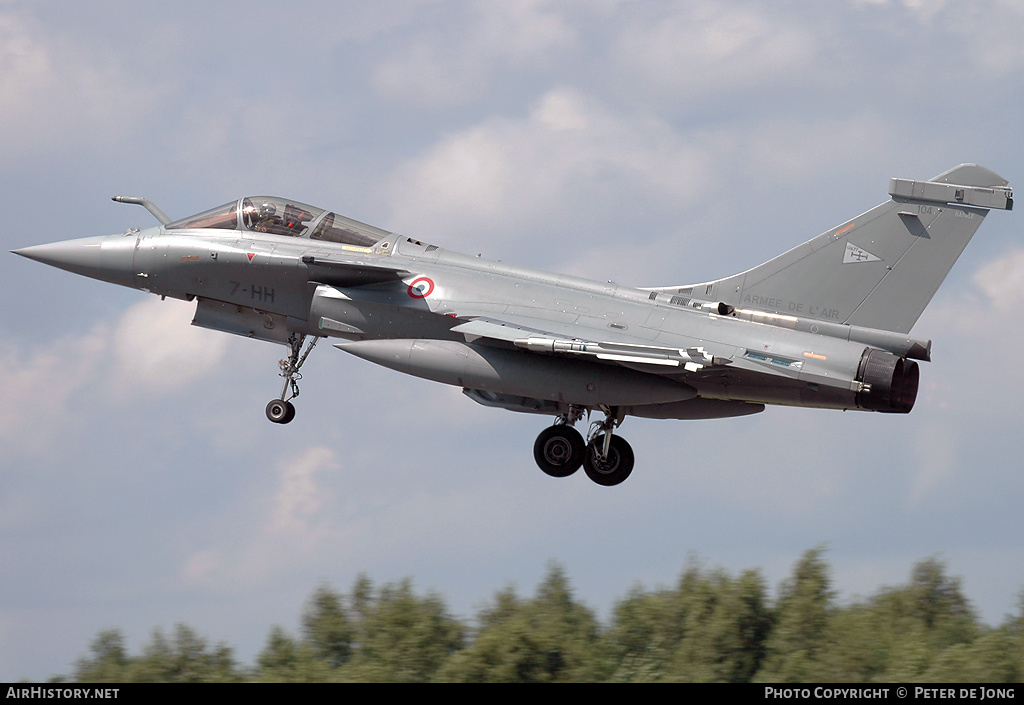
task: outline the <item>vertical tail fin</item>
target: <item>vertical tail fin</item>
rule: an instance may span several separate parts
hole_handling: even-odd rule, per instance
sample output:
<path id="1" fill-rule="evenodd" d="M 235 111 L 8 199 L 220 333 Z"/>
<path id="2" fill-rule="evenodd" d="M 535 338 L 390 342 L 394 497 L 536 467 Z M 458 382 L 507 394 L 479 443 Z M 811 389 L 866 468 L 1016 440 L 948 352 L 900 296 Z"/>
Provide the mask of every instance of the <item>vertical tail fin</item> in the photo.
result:
<path id="1" fill-rule="evenodd" d="M 989 208 L 1012 210 L 1012 192 L 1006 180 L 986 168 L 965 163 L 927 181 L 892 179 L 889 186 L 890 200 L 849 221 L 757 267 L 731 277 L 687 287 L 664 287 L 650 290 L 681 303 L 698 306 L 718 301 L 741 309 L 750 309 L 904 333 L 909 332 L 987 214 Z"/>

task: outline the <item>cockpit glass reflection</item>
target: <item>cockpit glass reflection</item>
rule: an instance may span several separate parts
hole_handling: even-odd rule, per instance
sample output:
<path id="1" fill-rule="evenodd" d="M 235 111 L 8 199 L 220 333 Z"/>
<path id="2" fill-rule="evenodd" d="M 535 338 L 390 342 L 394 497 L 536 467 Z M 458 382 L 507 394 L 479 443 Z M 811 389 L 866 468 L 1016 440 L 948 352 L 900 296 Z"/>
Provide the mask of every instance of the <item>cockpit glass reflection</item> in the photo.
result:
<path id="1" fill-rule="evenodd" d="M 202 228 L 234 230 L 238 228 L 237 215 L 237 200 L 170 223 L 165 228 L 170 229 L 198 229 Z"/>
<path id="2" fill-rule="evenodd" d="M 296 237 L 300 237 L 306 233 L 310 224 L 324 211 L 318 208 L 297 202 L 273 197 L 250 197 L 243 199 L 241 211 L 243 227 L 250 231 Z"/>
<path id="3" fill-rule="evenodd" d="M 178 220 L 167 225 L 167 229 L 217 229 L 247 231 L 293 237 L 301 237 L 362 247 L 370 247 L 391 235 L 391 232 L 300 202 L 273 196 L 251 196 Z"/>

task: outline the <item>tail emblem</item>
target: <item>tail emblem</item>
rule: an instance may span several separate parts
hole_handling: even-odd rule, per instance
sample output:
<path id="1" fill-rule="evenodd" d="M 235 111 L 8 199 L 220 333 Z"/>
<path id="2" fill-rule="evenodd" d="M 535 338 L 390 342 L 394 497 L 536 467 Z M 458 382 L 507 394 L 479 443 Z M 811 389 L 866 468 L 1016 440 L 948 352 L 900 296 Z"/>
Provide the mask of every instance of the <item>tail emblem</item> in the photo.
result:
<path id="1" fill-rule="evenodd" d="M 843 264 L 858 263 L 876 261 L 880 261 L 881 258 L 847 241 L 843 260 Z"/>

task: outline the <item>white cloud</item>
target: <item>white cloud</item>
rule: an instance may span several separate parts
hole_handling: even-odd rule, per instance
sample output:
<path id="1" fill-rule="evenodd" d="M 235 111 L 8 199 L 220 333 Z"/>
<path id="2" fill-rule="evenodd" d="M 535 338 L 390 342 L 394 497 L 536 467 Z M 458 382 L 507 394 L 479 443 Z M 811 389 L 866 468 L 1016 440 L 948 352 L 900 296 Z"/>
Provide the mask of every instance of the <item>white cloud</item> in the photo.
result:
<path id="1" fill-rule="evenodd" d="M 271 526 L 273 532 L 281 532 L 312 539 L 311 533 L 327 498 L 325 488 L 318 484 L 317 476 L 322 473 L 338 470 L 339 466 L 333 450 L 323 447 L 315 447 L 308 450 L 294 461 L 283 466 L 280 471 L 279 488 L 274 497 L 274 507 Z"/>
<path id="2" fill-rule="evenodd" d="M 68 411 L 70 399 L 95 380 L 108 348 L 108 336 L 105 327 L 99 326 L 79 337 L 58 339 L 45 346 L 23 348 L 7 343 L 0 344 L 0 386 L 4 391 L 5 404 L 0 404 L 0 457 L 10 458 L 17 455 L 45 454 L 55 450 L 50 444 L 59 435 L 65 435 L 76 425 L 74 417 Z"/>
<path id="3" fill-rule="evenodd" d="M 1024 26 L 1024 4 L 1016 0 L 996 0 L 991 6 L 974 7 L 970 22 L 964 22 L 958 16 L 963 7 L 957 3 L 950 19 L 950 27 L 965 36 L 972 48 L 972 52 L 981 68 L 988 74 L 1017 76 L 1024 65 L 1024 44 L 1020 41 L 1022 26 Z"/>
<path id="4" fill-rule="evenodd" d="M 981 266 L 971 279 L 976 289 L 967 288 L 954 299 L 947 293 L 927 308 L 915 330 L 936 341 L 933 351 L 934 362 L 927 364 L 922 371 L 922 388 L 918 398 L 965 413 L 1001 415 L 1021 408 L 1020 400 L 1024 395 L 1024 368 L 1014 362 L 1012 353 L 1024 346 L 1024 250 L 1013 250 Z M 981 228 L 990 232 L 995 225 L 986 223 Z M 987 218 L 997 218 L 1003 214 L 996 211 Z"/>
<path id="5" fill-rule="evenodd" d="M 101 322 L 82 335 L 61 338 L 39 346 L 21 348 L 9 343 L 0 343 L 0 388 L 4 388 L 6 398 L 18 401 L 0 406 L 0 455 L 59 452 L 54 439 L 66 437 L 88 420 L 78 416 L 87 407 L 91 415 L 113 401 L 145 393 L 148 398 L 169 394 L 213 372 L 223 363 L 229 340 L 226 334 L 189 327 L 194 304 L 150 297 L 126 310 L 112 327 Z M 83 407 L 82 398 L 88 398 L 88 403 Z"/>
<path id="6" fill-rule="evenodd" d="M 204 584 L 220 570 L 223 559 L 219 550 L 212 548 L 208 548 L 197 551 L 186 560 L 180 572 L 183 580 L 188 584 Z"/>
<path id="7" fill-rule="evenodd" d="M 230 338 L 227 334 L 189 326 L 196 304 L 170 299 L 163 301 L 152 295 L 128 309 L 121 317 L 114 331 L 111 342 L 116 361 L 115 378 L 118 388 L 123 392 L 131 394 L 142 392 L 168 392 L 210 373 L 223 362 Z"/>
<path id="8" fill-rule="evenodd" d="M 17 135 L 17 140 L 0 140 L 0 157 L 10 159 L 26 153 L 52 152 L 74 146 L 104 144 L 123 139 L 142 123 L 142 116 L 155 107 L 153 100 L 158 91 L 151 83 L 131 84 L 123 68 L 115 59 L 56 31 L 50 31 L 13 15 L 0 12 L 0 109 L 0 132 Z"/>
<path id="9" fill-rule="evenodd" d="M 49 53 L 27 30 L 24 24 L 15 17 L 0 15 L 0 94 L 4 95 L 4 100 L 0 105 L 0 118 L 6 123 L 16 112 L 24 109 L 24 105 L 37 90 L 51 78 L 52 67 Z"/>
<path id="10" fill-rule="evenodd" d="M 948 336 L 954 339 L 971 340 L 972 349 L 991 350 L 1016 349 L 1016 341 L 1024 340 L 1024 250 L 1013 250 L 981 266 L 970 280 L 976 289 L 968 289 L 956 299 L 943 297 L 938 304 L 930 306 L 923 316 L 922 330 L 939 327 L 949 329 Z M 983 229 L 992 229 L 988 224 L 982 224 Z M 1000 217 L 1000 212 L 987 217 Z"/>
<path id="11" fill-rule="evenodd" d="M 671 100 L 686 100 L 701 104 L 723 91 L 734 91 L 753 87 L 766 82 L 792 81 L 798 76 L 805 76 L 807 66 L 813 66 L 818 44 L 810 23 L 798 24 L 787 21 L 786 15 L 774 15 L 758 6 L 700 2 L 689 2 L 669 6 L 665 11 L 631 15 L 622 31 L 617 34 L 611 49 L 612 60 L 632 86 L 652 95 L 665 94 Z"/>
<path id="12" fill-rule="evenodd" d="M 1024 250 L 1016 250 L 982 267 L 973 277 L 973 282 L 988 296 L 990 306 L 1002 314 L 1012 313 L 1020 310 L 1024 303 Z"/>
<path id="13" fill-rule="evenodd" d="M 445 245 L 457 247 L 461 238 L 472 235 L 468 248 L 513 235 L 517 250 L 532 244 L 554 249 L 563 243 L 549 239 L 551 226 L 571 214 L 590 211 L 597 221 L 613 212 L 617 204 L 631 203 L 634 210 L 644 210 L 645 201 L 673 209 L 696 200 L 714 186 L 710 147 L 702 141 L 681 139 L 670 126 L 650 116 L 620 114 L 572 89 L 559 89 L 544 94 L 523 118 L 494 118 L 459 133 L 450 134 L 422 154 L 399 167 L 392 183 L 394 221 L 399 229 L 422 233 L 445 232 Z M 607 227 L 590 234 L 608 235 Z M 575 223 L 578 229 L 588 229 L 588 223 Z"/>
<path id="14" fill-rule="evenodd" d="M 788 184 L 816 182 L 825 174 L 841 183 L 845 175 L 857 170 L 877 171 L 879 154 L 883 154 L 897 146 L 893 142 L 894 126 L 884 117 L 868 112 L 856 112 L 833 119 L 818 117 L 812 121 L 794 120 L 764 122 L 743 134 L 743 146 L 740 150 L 745 160 L 743 164 L 737 165 L 759 175 L 766 182 L 772 180 Z M 838 214 L 839 219 L 855 214 Z M 880 199 L 885 191 L 879 188 Z"/>
<path id="15" fill-rule="evenodd" d="M 185 584 L 231 592 L 237 589 L 240 576 L 246 585 L 270 580 L 314 555 L 331 550 L 331 543 L 339 537 L 333 490 L 340 465 L 334 450 L 321 446 L 314 446 L 278 462 L 271 475 L 262 472 L 263 481 L 257 481 L 242 505 L 212 518 L 217 530 L 199 534 L 201 546 L 192 548 L 190 555 L 182 563 L 178 576 Z M 205 542 L 206 535 L 217 536 L 213 542 Z"/>
<path id="16" fill-rule="evenodd" d="M 574 46 L 574 31 L 553 9 L 553 4 L 531 0 L 470 5 L 470 17 L 463 22 L 450 16 L 458 12 L 447 5 L 441 18 L 385 58 L 372 72 L 373 85 L 379 95 L 388 100 L 430 109 L 455 107 L 471 102 L 487 89 L 494 73 L 499 69 L 511 67 L 518 69 L 544 66 L 556 55 Z"/>
<path id="17" fill-rule="evenodd" d="M 898 4 L 902 5 L 914 15 L 922 24 L 926 24 L 951 4 L 948 0 L 898 0 Z"/>
<path id="18" fill-rule="evenodd" d="M 906 14 L 918 24 L 912 31 L 919 37 L 928 41 L 941 41 L 944 51 L 966 63 L 971 69 L 964 74 L 989 81 L 994 75 L 1015 74 L 1024 63 L 1024 47 L 1019 40 L 1024 16 L 1024 5 L 1017 0 L 992 0 L 963 3 L 946 0 L 852 0 L 853 7 L 874 6 L 881 28 L 896 35 L 903 32 L 900 21 Z M 937 40 L 935 32 L 947 32 L 949 36 Z"/>

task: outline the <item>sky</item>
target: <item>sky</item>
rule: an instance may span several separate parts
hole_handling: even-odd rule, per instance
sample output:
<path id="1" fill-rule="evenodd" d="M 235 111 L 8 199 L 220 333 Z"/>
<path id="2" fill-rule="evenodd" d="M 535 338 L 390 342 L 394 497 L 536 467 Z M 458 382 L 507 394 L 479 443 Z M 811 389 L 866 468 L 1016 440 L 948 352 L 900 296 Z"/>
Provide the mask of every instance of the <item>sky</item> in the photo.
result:
<path id="1" fill-rule="evenodd" d="M 886 200 L 889 178 L 927 179 L 963 162 L 981 163 L 1017 185 L 1024 171 L 1020 118 L 1024 109 L 1024 4 L 1018 0 L 793 0 L 781 3 L 692 1 L 315 2 L 70 2 L 0 0 L 0 210 L 0 400 L 0 681 L 69 673 L 100 629 L 120 628 L 136 651 L 155 628 L 187 623 L 250 664 L 275 624 L 296 633 L 303 602 L 323 582 L 346 591 L 361 572 L 378 584 L 411 576 L 417 591 L 435 590 L 466 621 L 503 586 L 530 595 L 552 559 L 563 565 L 579 597 L 605 619 L 633 585 L 672 586 L 689 560 L 733 572 L 758 567 L 774 593 L 804 551 L 823 545 L 841 601 L 906 582 L 914 562 L 939 557 L 989 625 L 1017 612 L 1024 583 L 1024 432 L 1024 364 L 1024 222 L 1016 212 L 992 212 L 912 332 L 935 341 L 915 409 L 909 416 L 775 407 L 753 417 L 693 422 L 627 419 L 621 430 L 638 456 L 633 476 L 615 488 L 544 476 L 533 463 L 532 444 L 547 418 L 479 407 L 454 388 L 401 375 L 320 345 L 305 366 L 296 419 L 286 427 L 267 423 L 263 406 L 280 391 L 281 346 L 191 327 L 194 306 L 79 277 L 7 253 L 11 248 L 154 225 L 145 209 L 111 202 L 113 194 L 147 196 L 174 219 L 250 194 L 284 195 L 457 251 L 626 285 L 663 286 L 705 281 L 752 267 Z"/>

